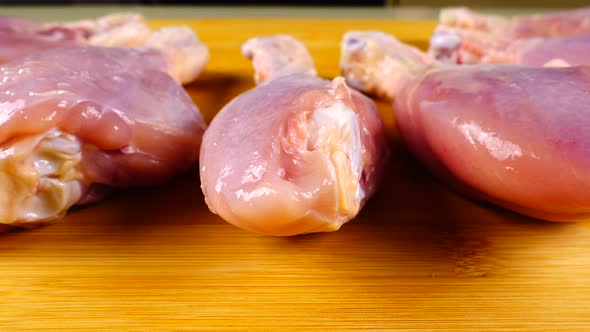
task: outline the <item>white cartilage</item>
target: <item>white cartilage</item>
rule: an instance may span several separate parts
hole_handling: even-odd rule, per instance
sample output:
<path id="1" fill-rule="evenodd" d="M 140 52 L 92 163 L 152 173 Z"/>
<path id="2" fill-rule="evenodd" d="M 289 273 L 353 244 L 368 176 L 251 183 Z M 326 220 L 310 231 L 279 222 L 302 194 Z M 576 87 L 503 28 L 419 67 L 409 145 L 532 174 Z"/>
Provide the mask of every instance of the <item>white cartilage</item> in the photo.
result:
<path id="1" fill-rule="evenodd" d="M 360 203 L 366 194 L 360 183 L 362 171 L 362 156 L 360 130 L 357 117 L 353 110 L 342 101 L 338 100 L 314 110 L 310 120 L 311 135 L 307 143 L 309 149 L 321 149 L 327 153 L 333 168 L 333 181 L 337 187 L 338 198 L 337 203 L 337 212 L 348 217 L 356 215 L 360 208 Z"/>
<path id="2" fill-rule="evenodd" d="M 42 134 L 18 139 L 3 146 L 0 151 L 0 224 L 10 224 L 19 225 L 51 220 L 61 216 L 82 197 L 85 187 L 81 170 L 81 145 L 78 139 L 72 135 L 55 129 Z"/>

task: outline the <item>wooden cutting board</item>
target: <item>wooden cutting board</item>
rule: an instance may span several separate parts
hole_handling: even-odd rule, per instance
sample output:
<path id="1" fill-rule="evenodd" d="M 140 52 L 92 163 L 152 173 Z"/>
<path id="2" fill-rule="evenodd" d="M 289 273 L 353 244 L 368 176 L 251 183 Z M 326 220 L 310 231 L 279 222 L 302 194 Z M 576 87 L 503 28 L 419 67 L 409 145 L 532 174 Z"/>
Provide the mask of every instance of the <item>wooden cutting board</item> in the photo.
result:
<path id="1" fill-rule="evenodd" d="M 285 238 L 264 237 L 234 228 L 209 212 L 200 193 L 197 170 L 161 187 L 123 193 L 95 205 L 71 212 L 61 223 L 30 231 L 0 235 L 0 330 L 158 330 L 213 331 L 217 330 L 306 331 L 354 330 L 421 331 L 590 331 L 590 223 L 564 224 L 542 222 L 468 200 L 442 186 L 407 154 L 396 134 L 389 104 L 379 104 L 392 138 L 393 161 L 383 188 L 359 216 L 337 232 Z M 338 75 L 338 42 L 347 29 L 380 29 L 397 35 L 403 40 L 425 47 L 434 24 L 430 22 L 406 22 L 379 20 L 300 20 L 214 20 L 153 22 L 155 26 L 184 23 L 191 25 L 211 48 L 211 62 L 201 80 L 187 87 L 208 120 L 234 96 L 253 86 L 251 64 L 240 56 L 240 45 L 246 38 L 261 34 L 290 33 L 307 43 L 323 77 Z"/>

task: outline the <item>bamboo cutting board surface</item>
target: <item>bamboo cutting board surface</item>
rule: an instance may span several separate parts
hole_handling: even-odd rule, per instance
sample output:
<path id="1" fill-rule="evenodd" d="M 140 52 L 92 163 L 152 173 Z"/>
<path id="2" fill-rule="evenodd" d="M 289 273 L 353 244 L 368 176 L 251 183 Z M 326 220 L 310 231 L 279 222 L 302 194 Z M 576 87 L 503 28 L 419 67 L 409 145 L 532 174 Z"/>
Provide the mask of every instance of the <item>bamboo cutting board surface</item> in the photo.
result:
<path id="1" fill-rule="evenodd" d="M 33 230 L 0 235 L 0 330 L 165 330 L 210 331 L 223 330 L 298 331 L 363 330 L 410 331 L 590 331 L 590 223 L 560 224 L 541 222 L 463 198 L 437 182 L 406 153 L 397 135 L 389 104 L 379 105 L 390 134 L 393 161 L 383 187 L 357 218 L 337 232 L 285 238 L 264 237 L 234 228 L 209 212 L 200 191 L 197 170 L 161 187 L 121 193 L 101 203 L 72 211 L 61 223 Z M 380 29 L 397 35 L 400 39 L 425 47 L 434 24 L 430 22 L 408 22 L 377 20 L 280 20 L 214 20 L 153 22 L 154 26 L 184 23 L 192 25 L 211 49 L 211 62 L 202 78 L 187 88 L 209 121 L 228 100 L 253 86 L 251 64 L 240 56 L 240 44 L 246 39 L 259 34 L 290 33 L 307 43 L 323 77 L 338 75 L 338 44 L 343 32 L 350 29 Z"/>

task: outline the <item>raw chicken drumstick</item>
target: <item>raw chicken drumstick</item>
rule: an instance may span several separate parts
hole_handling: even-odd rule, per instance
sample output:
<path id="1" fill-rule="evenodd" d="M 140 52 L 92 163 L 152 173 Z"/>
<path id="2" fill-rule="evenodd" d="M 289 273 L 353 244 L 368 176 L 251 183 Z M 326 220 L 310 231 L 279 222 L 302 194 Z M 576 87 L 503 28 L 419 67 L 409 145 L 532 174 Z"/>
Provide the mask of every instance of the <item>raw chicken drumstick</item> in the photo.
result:
<path id="1" fill-rule="evenodd" d="M 442 26 L 453 27 L 463 29 L 471 29 L 496 35 L 506 39 L 520 39 L 536 37 L 552 37 L 573 36 L 590 35 L 590 7 L 539 15 L 517 16 L 509 18 L 505 17 L 490 15 L 483 15 L 463 7 L 443 9 L 439 16 L 439 24 Z"/>
<path id="2" fill-rule="evenodd" d="M 199 111 L 180 84 L 163 71 L 168 60 L 162 53 L 155 50 L 111 47 L 73 46 L 39 51 L 0 66 L 0 225 L 29 225 L 33 223 L 53 220 L 63 215 L 71 206 L 101 199 L 108 189 L 161 183 L 177 173 L 187 170 L 196 165 L 205 124 Z"/>
<path id="3" fill-rule="evenodd" d="M 580 9 L 541 15 L 524 16 L 509 18 L 487 15 L 482 15 L 465 8 L 450 8 L 441 10 L 440 23 L 430 40 L 430 55 L 440 61 L 458 64 L 491 63 L 506 64 L 517 64 L 533 66 L 559 66 L 586 65 L 590 64 L 590 7 Z"/>
<path id="4" fill-rule="evenodd" d="M 153 31 L 141 15 L 130 13 L 122 13 L 105 16 L 98 19 L 64 23 L 40 23 L 13 17 L 0 16 L 0 63 L 16 59 L 41 50 L 58 47 L 80 45 L 140 47 L 155 48 L 166 54 L 170 73 L 174 78 L 183 83 L 187 83 L 193 80 L 201 73 L 208 61 L 209 55 L 208 48 L 199 40 L 194 32 L 188 27 L 166 27 Z"/>
<path id="5" fill-rule="evenodd" d="M 251 39 L 244 44 L 242 50 L 245 56 L 252 60 L 256 73 L 257 87 L 237 97 L 222 109 L 212 122 L 203 139 L 200 157 L 200 172 L 203 192 L 210 210 L 236 226 L 259 233 L 277 236 L 336 230 L 356 216 L 369 197 L 374 193 L 381 177 L 387 154 L 387 144 L 380 116 L 373 102 L 347 86 L 342 76 L 330 81 L 316 77 L 312 59 L 302 43 L 289 36 L 279 35 Z"/>
<path id="6" fill-rule="evenodd" d="M 412 151 L 439 176 L 464 192 L 530 216 L 553 221 L 577 221 L 590 217 L 590 97 L 590 67 L 584 66 L 561 68 L 530 67 L 510 65 L 445 66 L 434 61 L 416 49 L 401 43 L 391 36 L 378 32 L 351 32 L 346 34 L 342 43 L 342 68 L 345 76 L 358 88 L 393 98 L 395 115 L 400 131 Z"/>
<path id="7" fill-rule="evenodd" d="M 563 66 L 590 65 L 590 35 L 580 36 L 516 39 L 508 39 L 501 36 L 470 29 L 460 29 L 441 26 L 435 32 L 430 40 L 429 54 L 436 59 L 443 62 L 457 64 L 474 64 L 478 63 L 499 64 L 516 64 L 532 66 Z"/>

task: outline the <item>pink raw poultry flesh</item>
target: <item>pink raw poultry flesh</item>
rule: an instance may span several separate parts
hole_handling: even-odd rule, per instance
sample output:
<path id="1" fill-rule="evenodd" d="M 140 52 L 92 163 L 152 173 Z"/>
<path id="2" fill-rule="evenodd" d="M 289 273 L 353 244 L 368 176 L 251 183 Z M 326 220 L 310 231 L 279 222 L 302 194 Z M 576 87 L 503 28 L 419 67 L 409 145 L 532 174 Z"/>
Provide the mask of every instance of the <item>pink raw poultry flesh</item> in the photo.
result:
<path id="1" fill-rule="evenodd" d="M 586 65 L 590 64 L 590 8 L 585 8 L 541 15 L 524 16 L 509 18 L 487 15 L 482 15 L 465 8 L 450 8 L 441 10 L 440 23 L 430 40 L 430 54 L 438 60 L 450 63 L 463 64 L 486 63 L 509 64 L 519 64 L 533 66 L 555 66 Z"/>
<path id="2" fill-rule="evenodd" d="M 201 73 L 208 61 L 209 55 L 207 47 L 199 40 L 194 32 L 188 27 L 166 27 L 153 31 L 141 15 L 130 13 L 120 13 L 102 17 L 96 20 L 89 20 L 61 23 L 40 23 L 13 17 L 0 16 L 0 63 L 17 59 L 31 53 L 57 47 L 81 45 L 140 47 L 155 48 L 166 54 L 170 74 L 176 79 L 183 83 L 191 82 Z"/>
<path id="3" fill-rule="evenodd" d="M 538 15 L 518 16 L 509 18 L 505 17 L 490 15 L 484 15 L 462 7 L 443 9 L 440 14 L 439 21 L 441 26 L 453 27 L 463 29 L 469 29 L 496 35 L 508 39 L 522 39 L 538 37 L 546 37 L 581 36 L 590 34 L 590 7 Z"/>
<path id="4" fill-rule="evenodd" d="M 590 65 L 590 35 L 567 37 L 516 39 L 508 39 L 504 37 L 480 32 L 475 30 L 449 28 L 442 26 L 437 29 L 430 40 L 429 54 L 438 60 L 446 63 L 463 64 L 475 64 L 479 63 L 496 64 L 516 64 L 532 66 L 565 66 Z"/>
<path id="5" fill-rule="evenodd" d="M 259 86 L 237 97 L 222 109 L 212 122 L 204 137 L 200 157 L 200 170 L 202 187 L 209 209 L 229 222 L 245 229 L 268 235 L 283 236 L 314 232 L 337 230 L 344 223 L 355 217 L 368 198 L 375 192 L 387 155 L 387 144 L 381 120 L 373 102 L 347 86 L 341 77 L 328 81 L 316 77 L 312 59 L 303 45 L 289 35 L 249 39 L 243 46 L 243 53 L 253 61 Z"/>
<path id="6" fill-rule="evenodd" d="M 112 48 L 88 46 L 75 46 L 49 49 L 0 65 L 0 224 L 20 225 L 52 220 L 61 216 L 73 205 L 99 199 L 107 188 L 116 188 L 159 183 L 195 165 L 205 124 L 199 111 L 181 86 L 166 73 L 168 61 L 164 54 L 152 49 Z"/>
<path id="7" fill-rule="evenodd" d="M 553 221 L 576 221 L 589 218 L 590 211 L 590 107 L 590 67 L 549 68 L 500 65 L 446 66 L 432 60 L 415 48 L 402 44 L 391 36 L 378 32 L 352 32 L 345 35 L 342 45 L 342 68 L 345 76 L 358 88 L 394 99 L 394 110 L 399 128 L 411 150 L 437 174 L 464 192 L 530 216 Z"/>

